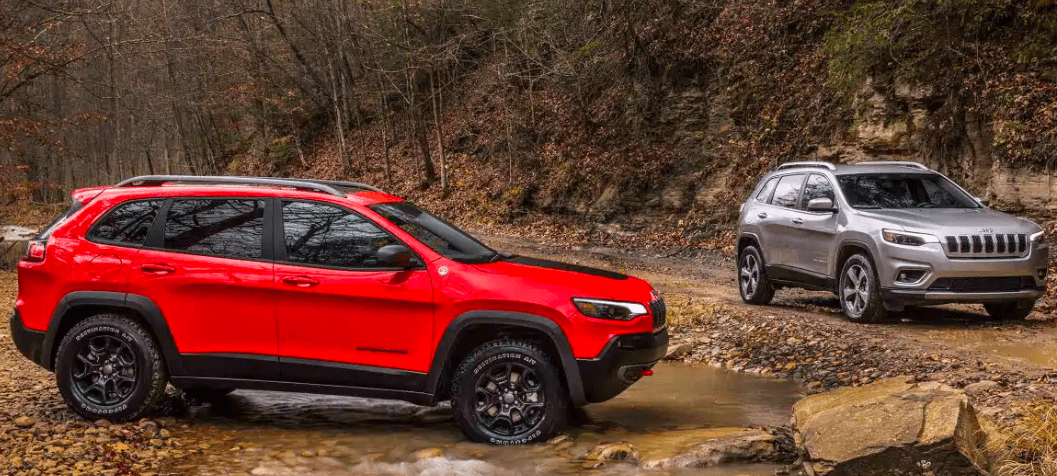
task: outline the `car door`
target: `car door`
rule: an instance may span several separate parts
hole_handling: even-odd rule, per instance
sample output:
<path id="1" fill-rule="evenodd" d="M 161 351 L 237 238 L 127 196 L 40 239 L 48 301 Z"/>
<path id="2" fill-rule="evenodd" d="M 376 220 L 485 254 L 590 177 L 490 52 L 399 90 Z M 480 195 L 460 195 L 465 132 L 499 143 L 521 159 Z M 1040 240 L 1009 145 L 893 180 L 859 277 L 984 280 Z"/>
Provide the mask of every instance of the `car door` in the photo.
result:
<path id="1" fill-rule="evenodd" d="M 150 198 L 152 199 L 131 200 L 119 203 L 93 224 L 86 234 L 87 244 L 79 254 L 86 259 L 71 270 L 71 278 L 85 289 L 125 293 L 127 289 L 130 265 L 140 248 L 145 242 L 151 228 L 161 208 L 165 202 L 165 198 Z"/>
<path id="2" fill-rule="evenodd" d="M 799 205 L 793 221 L 796 231 L 793 236 L 796 241 L 794 246 L 798 251 L 797 260 L 794 265 L 801 271 L 808 274 L 807 278 L 820 280 L 816 284 L 824 287 L 831 284 L 826 281 L 830 275 L 828 269 L 831 251 L 835 249 L 834 241 L 836 238 L 839 214 L 830 212 L 807 212 L 807 205 L 810 200 L 818 198 L 829 198 L 836 205 L 836 199 L 832 183 L 827 177 L 821 174 L 811 174 L 806 180 Z"/>
<path id="3" fill-rule="evenodd" d="M 775 279 L 786 280 L 794 278 L 790 274 L 790 270 L 795 269 L 795 264 L 799 258 L 798 243 L 794 235 L 797 231 L 793 220 L 797 217 L 797 209 L 806 174 L 798 173 L 782 176 L 779 180 L 770 201 L 770 206 L 766 207 L 766 217 L 763 221 L 765 260 L 769 276 Z"/>
<path id="4" fill-rule="evenodd" d="M 265 198 L 176 198 L 167 202 L 161 213 L 164 218 L 152 229 L 146 245 L 136 255 L 132 262 L 129 292 L 149 299 L 158 306 L 171 332 L 187 375 L 220 378 L 277 380 L 278 376 L 277 338 L 273 297 L 273 264 L 271 260 L 270 200 Z"/>
<path id="5" fill-rule="evenodd" d="M 275 281 L 281 369 L 284 380 L 304 383 L 377 387 L 413 386 L 414 378 L 402 380 L 391 375 L 397 369 L 425 374 L 428 370 L 432 344 L 433 290 L 430 277 L 424 266 L 411 269 L 388 268 L 378 264 L 377 253 L 382 246 L 402 243 L 378 225 L 345 206 L 314 201 L 282 200 L 278 213 L 281 226 L 275 238 L 277 259 Z"/>

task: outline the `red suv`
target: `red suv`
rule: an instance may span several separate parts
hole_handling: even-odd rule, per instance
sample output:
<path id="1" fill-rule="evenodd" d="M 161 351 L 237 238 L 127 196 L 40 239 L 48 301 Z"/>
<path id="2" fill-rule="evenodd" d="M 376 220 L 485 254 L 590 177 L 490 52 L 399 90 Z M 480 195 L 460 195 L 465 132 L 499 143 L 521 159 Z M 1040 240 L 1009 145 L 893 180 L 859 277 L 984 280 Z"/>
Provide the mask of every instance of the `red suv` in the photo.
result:
<path id="1" fill-rule="evenodd" d="M 13 340 L 24 355 L 56 374 L 59 390 L 72 409 L 87 419 L 135 420 L 150 411 L 169 383 L 197 398 L 220 397 L 235 389 L 262 389 L 398 399 L 429 406 L 450 398 L 458 426 L 474 441 L 501 444 L 527 443 L 547 439 L 559 428 L 569 407 L 611 399 L 639 379 L 665 354 L 668 342 L 664 302 L 647 282 L 618 273 L 495 252 L 455 227 L 400 198 L 358 183 L 231 177 L 144 176 L 114 186 L 75 190 L 73 206 L 32 242 L 18 266 L 19 292 L 11 322 Z"/>

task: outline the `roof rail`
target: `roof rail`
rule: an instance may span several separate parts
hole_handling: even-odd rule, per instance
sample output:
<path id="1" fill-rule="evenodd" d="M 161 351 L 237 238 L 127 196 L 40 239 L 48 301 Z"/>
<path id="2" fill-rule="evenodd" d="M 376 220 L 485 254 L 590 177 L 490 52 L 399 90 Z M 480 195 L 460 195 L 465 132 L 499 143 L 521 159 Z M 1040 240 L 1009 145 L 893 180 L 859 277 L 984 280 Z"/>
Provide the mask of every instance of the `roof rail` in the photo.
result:
<path id="1" fill-rule="evenodd" d="M 201 176 L 179 175 L 146 175 L 130 178 L 119 183 L 114 187 L 119 188 L 141 186 L 155 186 L 167 183 L 216 184 L 247 185 L 285 187 L 320 192 L 342 197 L 347 196 L 331 185 L 304 180 L 273 178 L 226 176 Z"/>
<path id="2" fill-rule="evenodd" d="M 825 168 L 832 171 L 836 171 L 836 167 L 832 164 L 828 162 L 816 161 L 802 161 L 800 162 L 791 162 L 779 165 L 777 169 L 780 170 L 789 168 L 804 167 L 820 167 Z"/>
<path id="3" fill-rule="evenodd" d="M 294 179 L 296 180 L 331 186 L 332 187 L 353 188 L 376 192 L 383 193 L 388 193 L 383 190 L 360 182 L 340 181 L 329 180 L 307 179 Z"/>
<path id="4" fill-rule="evenodd" d="M 908 161 L 866 161 L 857 163 L 854 165 L 882 165 L 899 166 L 916 168 L 924 170 L 932 170 L 924 165 L 916 162 Z"/>

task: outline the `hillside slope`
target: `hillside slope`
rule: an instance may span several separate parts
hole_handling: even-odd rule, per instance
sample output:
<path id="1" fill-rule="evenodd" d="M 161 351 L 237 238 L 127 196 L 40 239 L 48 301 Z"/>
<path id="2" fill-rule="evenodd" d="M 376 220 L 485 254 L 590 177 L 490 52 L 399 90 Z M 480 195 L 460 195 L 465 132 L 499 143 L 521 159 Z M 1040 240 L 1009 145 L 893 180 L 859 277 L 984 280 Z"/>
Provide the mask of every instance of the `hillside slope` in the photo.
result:
<path id="1" fill-rule="evenodd" d="M 419 144 L 397 96 L 389 98 L 389 118 L 382 117 L 377 98 L 360 105 L 364 126 L 347 131 L 348 158 L 340 158 L 337 136 L 322 133 L 303 156 L 280 163 L 249 153 L 237 156 L 227 167 L 230 173 L 351 178 L 377 184 L 425 204 L 462 224 L 515 227 L 540 234 L 563 233 L 566 239 L 606 244 L 645 240 L 657 246 L 705 246 L 726 242 L 739 205 L 759 175 L 784 161 L 814 159 L 849 162 L 875 158 L 917 160 L 946 173 L 1001 208 L 1043 215 L 1055 201 L 1050 171 L 1057 151 L 1057 7 L 1045 1 L 978 0 L 837 2 L 820 0 L 675 2 L 643 0 L 617 2 L 592 20 L 601 34 L 578 51 L 569 69 L 555 67 L 521 81 L 510 65 L 510 51 L 490 54 L 469 69 L 454 69 L 441 97 L 440 125 L 449 190 L 422 180 Z M 439 151 L 435 127 L 428 135 L 435 162 Z M 390 159 L 387 179 L 383 135 L 388 139 Z"/>

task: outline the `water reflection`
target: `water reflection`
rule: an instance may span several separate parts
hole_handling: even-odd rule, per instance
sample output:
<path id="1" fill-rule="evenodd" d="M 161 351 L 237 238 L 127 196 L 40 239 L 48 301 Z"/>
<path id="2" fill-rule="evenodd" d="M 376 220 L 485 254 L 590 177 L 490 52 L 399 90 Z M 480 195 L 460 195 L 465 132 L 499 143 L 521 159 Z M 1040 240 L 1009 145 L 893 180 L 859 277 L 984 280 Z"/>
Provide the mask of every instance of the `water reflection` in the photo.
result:
<path id="1" fill-rule="evenodd" d="M 588 470 L 575 459 L 600 442 L 627 441 L 642 444 L 664 437 L 664 432 L 675 429 L 784 424 L 789 421 L 790 408 L 800 391 L 793 383 L 700 367 L 660 364 L 655 373 L 612 401 L 586 407 L 587 423 L 569 429 L 572 441 L 557 445 L 546 444 L 517 447 L 499 447 L 469 443 L 454 425 L 448 407 L 424 408 L 400 402 L 341 397 L 247 391 L 237 392 L 221 403 L 195 409 L 192 414 L 195 437 L 230 441 L 238 450 L 198 469 L 200 475 L 223 474 L 234 471 L 233 465 L 250 474 L 351 475 L 356 474 L 413 475 L 453 474 L 470 475 L 600 474 L 641 474 L 640 468 L 626 464 L 610 464 L 600 469 Z M 675 472 L 689 475 L 774 474 L 774 465 L 744 465 Z"/>

